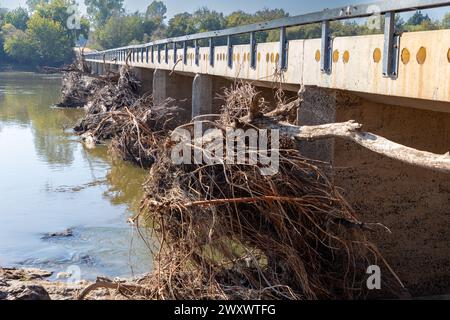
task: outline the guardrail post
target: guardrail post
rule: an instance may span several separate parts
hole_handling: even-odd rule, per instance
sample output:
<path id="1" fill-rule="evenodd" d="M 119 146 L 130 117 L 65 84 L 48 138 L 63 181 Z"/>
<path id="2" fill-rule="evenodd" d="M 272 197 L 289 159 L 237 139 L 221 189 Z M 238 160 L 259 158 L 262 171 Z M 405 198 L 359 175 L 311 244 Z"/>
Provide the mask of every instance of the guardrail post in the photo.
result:
<path id="1" fill-rule="evenodd" d="M 198 40 L 196 40 L 194 41 L 195 45 L 195 63 L 198 67 L 199 65 L 199 52 L 200 50 Z"/>
<path id="2" fill-rule="evenodd" d="M 158 45 L 157 48 L 157 56 L 158 64 L 162 63 L 161 62 L 161 45 Z"/>
<path id="3" fill-rule="evenodd" d="M 176 64 L 178 60 L 177 53 L 177 45 L 174 41 L 173 46 L 173 55 L 174 53 L 173 60 L 174 64 Z"/>
<path id="4" fill-rule="evenodd" d="M 167 42 L 165 45 L 165 63 L 168 64 L 169 62 L 169 48 Z"/>
<path id="5" fill-rule="evenodd" d="M 400 36 L 396 35 L 395 30 L 395 12 L 389 12 L 385 14 L 384 44 L 383 61 L 383 77 L 389 77 L 393 79 L 397 78 L 398 74 L 398 68 L 400 45 Z"/>
<path id="6" fill-rule="evenodd" d="M 332 41 L 330 31 L 329 21 L 323 21 L 322 24 L 321 50 L 321 70 L 323 73 L 330 74 L 332 70 Z"/>
<path id="7" fill-rule="evenodd" d="M 280 57 L 279 62 L 279 66 L 280 70 L 286 70 L 287 68 L 287 56 L 288 44 L 286 32 L 286 27 L 281 27 L 280 30 L 280 54 L 279 52 Z"/>
<path id="8" fill-rule="evenodd" d="M 151 50 L 150 57 L 152 65 L 154 62 L 154 45 L 151 45 L 150 49 L 151 47 Z"/>
<path id="9" fill-rule="evenodd" d="M 256 34 L 255 32 L 251 32 L 250 37 L 250 65 L 252 69 L 256 69 L 257 53 L 257 49 Z"/>
<path id="10" fill-rule="evenodd" d="M 187 41 L 184 41 L 183 44 L 183 61 L 184 65 L 187 65 L 188 58 L 187 56 L 188 54 L 188 50 Z"/>
<path id="11" fill-rule="evenodd" d="M 228 67 L 231 68 L 233 67 L 233 48 L 231 36 L 227 36 L 227 53 L 228 51 L 227 57 Z"/>
<path id="12" fill-rule="evenodd" d="M 214 67 L 214 58 L 215 60 L 214 54 L 215 56 L 214 47 L 214 42 L 212 37 L 210 38 L 209 39 L 209 60 L 210 66 Z"/>
<path id="13" fill-rule="evenodd" d="M 149 61 L 149 47 L 146 47 L 146 62 L 148 65 Z"/>

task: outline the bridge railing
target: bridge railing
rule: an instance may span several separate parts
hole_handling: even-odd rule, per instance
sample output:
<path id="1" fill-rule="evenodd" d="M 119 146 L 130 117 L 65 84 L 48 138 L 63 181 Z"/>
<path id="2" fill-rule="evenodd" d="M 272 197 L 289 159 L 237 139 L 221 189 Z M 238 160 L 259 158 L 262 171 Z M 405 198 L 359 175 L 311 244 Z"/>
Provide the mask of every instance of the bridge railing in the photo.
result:
<path id="1" fill-rule="evenodd" d="M 215 59 L 214 48 L 216 39 L 226 37 L 228 50 L 228 67 L 232 67 L 233 46 L 232 37 L 244 34 L 250 34 L 250 64 L 252 68 L 256 68 L 257 58 L 257 50 L 256 32 L 275 30 L 280 30 L 279 61 L 279 70 L 286 70 L 288 65 L 288 42 L 286 32 L 286 28 L 316 23 L 322 23 L 321 50 L 321 72 L 330 74 L 332 69 L 332 35 L 330 29 L 330 21 L 335 21 L 375 16 L 384 17 L 384 36 L 383 73 L 384 77 L 396 78 L 398 74 L 399 48 L 400 36 L 395 29 L 395 18 L 398 13 L 446 6 L 450 6 L 450 1 L 428 0 L 391 0 L 336 8 L 290 17 L 220 30 L 164 39 L 140 45 L 135 45 L 91 53 L 84 54 L 84 59 L 103 61 L 114 61 L 125 62 L 128 58 L 132 62 L 138 62 L 140 56 L 142 63 L 156 62 L 161 63 L 161 51 L 165 50 L 165 63 L 169 63 L 169 45 L 173 45 L 174 55 L 173 53 L 174 63 L 177 63 L 177 51 L 180 44 L 183 51 L 183 63 L 187 65 L 187 58 L 188 42 L 193 42 L 195 50 L 194 58 L 196 66 L 200 64 L 199 40 L 209 40 L 209 64 L 214 67 Z"/>

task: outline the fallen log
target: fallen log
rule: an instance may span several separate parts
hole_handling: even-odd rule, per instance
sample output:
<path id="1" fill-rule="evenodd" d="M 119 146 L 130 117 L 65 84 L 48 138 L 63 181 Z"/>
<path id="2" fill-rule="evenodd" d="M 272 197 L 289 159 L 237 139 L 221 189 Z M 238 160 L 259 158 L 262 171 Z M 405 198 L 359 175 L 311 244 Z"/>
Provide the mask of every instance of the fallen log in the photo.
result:
<path id="1" fill-rule="evenodd" d="M 343 123 L 337 123 L 314 126 L 297 126 L 284 122 L 278 122 L 268 117 L 261 116 L 255 118 L 247 123 L 260 128 L 280 130 L 280 134 L 299 140 L 316 140 L 334 138 L 338 138 L 353 142 L 369 150 L 392 159 L 411 165 L 444 173 L 450 173 L 450 152 L 445 154 L 441 155 L 419 150 L 396 143 L 378 135 L 372 133 L 361 131 L 362 125 L 354 121 L 350 121 Z"/>

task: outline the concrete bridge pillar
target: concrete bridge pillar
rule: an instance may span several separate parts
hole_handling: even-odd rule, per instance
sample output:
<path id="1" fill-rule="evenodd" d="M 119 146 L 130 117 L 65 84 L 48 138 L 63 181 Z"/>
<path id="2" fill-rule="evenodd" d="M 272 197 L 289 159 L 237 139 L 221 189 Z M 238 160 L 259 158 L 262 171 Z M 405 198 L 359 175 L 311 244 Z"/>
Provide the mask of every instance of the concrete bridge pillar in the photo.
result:
<path id="1" fill-rule="evenodd" d="M 99 63 L 93 62 L 91 64 L 91 72 L 93 75 L 97 75 L 98 73 L 98 67 Z"/>
<path id="2" fill-rule="evenodd" d="M 337 91 L 311 86 L 303 86 L 299 92 L 299 97 L 303 100 L 300 106 L 298 114 L 298 123 L 300 126 L 304 125 L 308 126 L 332 123 L 336 122 L 337 99 Z M 328 139 L 324 140 L 307 142 L 305 141 L 300 142 L 300 149 L 303 155 L 308 158 L 333 164 L 334 158 L 334 139 Z"/>
<path id="3" fill-rule="evenodd" d="M 140 81 L 141 85 L 139 92 L 140 95 L 153 94 L 154 71 L 150 69 L 140 68 L 134 68 L 134 72 L 138 80 Z"/>
<path id="4" fill-rule="evenodd" d="M 197 74 L 193 80 L 192 91 L 192 118 L 202 115 L 212 114 L 213 110 L 213 89 L 212 78 L 207 75 Z"/>
<path id="5" fill-rule="evenodd" d="M 98 65 L 97 74 L 99 75 L 103 75 L 105 72 L 105 68 L 104 64 L 100 63 Z"/>
<path id="6" fill-rule="evenodd" d="M 118 72 L 119 72 L 120 68 L 121 67 L 117 64 L 112 64 L 111 67 L 111 71 Z"/>
<path id="7" fill-rule="evenodd" d="M 184 120 L 190 121 L 192 110 L 192 89 L 193 81 L 192 77 L 173 73 L 173 74 L 166 70 L 156 69 L 153 75 L 153 97 L 155 105 L 160 105 L 166 102 L 167 99 L 174 99 L 169 103 L 177 105 L 185 111 L 186 119 Z"/>
<path id="8" fill-rule="evenodd" d="M 202 115 L 215 114 L 219 114 L 224 102 L 220 97 L 223 93 L 224 89 L 231 86 L 233 82 L 224 78 L 201 74 L 197 74 L 194 79 L 192 89 L 192 118 Z"/>

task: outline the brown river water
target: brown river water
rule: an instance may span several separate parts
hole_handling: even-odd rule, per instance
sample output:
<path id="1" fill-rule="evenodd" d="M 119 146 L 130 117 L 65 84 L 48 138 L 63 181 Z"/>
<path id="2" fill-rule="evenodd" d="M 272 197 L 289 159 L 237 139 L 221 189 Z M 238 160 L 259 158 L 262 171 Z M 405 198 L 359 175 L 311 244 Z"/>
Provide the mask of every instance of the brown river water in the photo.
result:
<path id="1" fill-rule="evenodd" d="M 146 175 L 146 171 L 112 158 L 104 146 L 91 150 L 86 149 L 71 129 L 83 114 L 83 110 L 61 109 L 52 106 L 58 102 L 61 83 L 61 77 L 57 75 L 45 75 L 30 73 L 10 73 L 0 72 L 0 267 L 31 267 L 54 271 L 55 274 L 76 268 L 81 271 L 81 278 L 93 280 L 96 276 L 127 277 L 152 271 L 151 254 L 137 232 L 127 224 L 127 219 L 136 213 L 142 196 L 142 185 Z M 62 232 L 69 229 L 73 232 L 71 237 L 45 237 L 49 234 Z"/>

